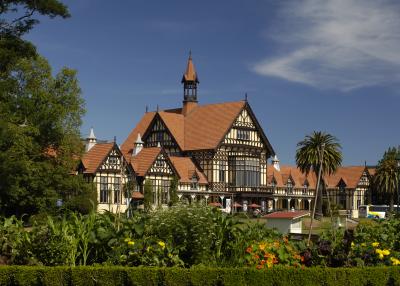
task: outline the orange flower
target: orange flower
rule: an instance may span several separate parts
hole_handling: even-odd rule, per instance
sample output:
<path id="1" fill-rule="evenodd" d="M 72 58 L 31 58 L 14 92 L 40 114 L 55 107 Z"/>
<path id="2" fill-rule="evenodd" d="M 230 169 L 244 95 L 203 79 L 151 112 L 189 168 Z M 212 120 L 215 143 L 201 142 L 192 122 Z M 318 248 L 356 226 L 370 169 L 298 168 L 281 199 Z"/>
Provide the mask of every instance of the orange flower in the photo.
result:
<path id="1" fill-rule="evenodd" d="M 247 253 L 251 253 L 253 249 L 252 248 L 251 246 L 247 248 L 246 251 Z"/>
<path id="2" fill-rule="evenodd" d="M 257 264 L 256 269 L 258 269 L 258 270 L 263 268 L 263 266 L 262 265 L 258 265 Z"/>
<path id="3" fill-rule="evenodd" d="M 259 255 L 254 255 L 254 258 L 258 260 L 260 258 Z"/>
<path id="4" fill-rule="evenodd" d="M 288 238 L 285 236 L 283 239 L 284 243 L 287 244 L 288 244 Z"/>

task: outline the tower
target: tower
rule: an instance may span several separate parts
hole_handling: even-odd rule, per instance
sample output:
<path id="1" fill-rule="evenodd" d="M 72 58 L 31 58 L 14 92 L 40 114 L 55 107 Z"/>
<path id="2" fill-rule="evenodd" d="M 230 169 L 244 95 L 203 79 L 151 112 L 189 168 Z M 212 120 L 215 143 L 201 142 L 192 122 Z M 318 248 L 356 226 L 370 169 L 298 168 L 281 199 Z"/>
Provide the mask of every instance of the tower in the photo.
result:
<path id="1" fill-rule="evenodd" d="M 191 53 L 190 51 L 186 70 L 182 78 L 181 84 L 182 82 L 184 90 L 183 110 L 182 112 L 184 116 L 185 116 L 191 112 L 193 108 L 197 107 L 197 85 L 199 82 L 192 59 Z"/>

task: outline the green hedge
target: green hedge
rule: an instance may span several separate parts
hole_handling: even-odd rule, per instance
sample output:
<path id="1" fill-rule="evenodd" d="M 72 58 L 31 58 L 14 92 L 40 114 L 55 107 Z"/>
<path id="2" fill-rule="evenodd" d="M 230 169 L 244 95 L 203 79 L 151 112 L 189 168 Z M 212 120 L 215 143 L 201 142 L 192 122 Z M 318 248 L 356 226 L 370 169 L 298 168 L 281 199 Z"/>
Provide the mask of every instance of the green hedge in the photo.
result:
<path id="1" fill-rule="evenodd" d="M 294 285 L 332 285 L 336 286 L 341 285 L 400 285 L 400 267 L 341 268 L 308 268 L 304 269 L 284 268 L 276 268 L 269 270 L 258 270 L 250 268 L 216 268 L 196 267 L 189 269 L 178 268 L 122 267 L 40 267 L 18 266 L 1 266 L 0 271 L 0 285 L 80 285 L 84 286 L 97 285 L 213 285 L 283 285 L 287 286 Z"/>

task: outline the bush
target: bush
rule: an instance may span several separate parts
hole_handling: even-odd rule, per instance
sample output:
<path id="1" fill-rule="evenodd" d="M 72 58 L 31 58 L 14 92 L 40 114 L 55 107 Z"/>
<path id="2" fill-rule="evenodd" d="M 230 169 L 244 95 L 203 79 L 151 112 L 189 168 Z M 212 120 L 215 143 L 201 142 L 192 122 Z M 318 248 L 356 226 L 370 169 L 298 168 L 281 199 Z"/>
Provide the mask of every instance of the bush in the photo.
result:
<path id="1" fill-rule="evenodd" d="M 39 267 L 9 266 L 0 268 L 0 285 L 80 285 L 84 286 L 97 285 L 215 285 L 274 285 L 278 286 L 311 285 L 354 285 L 358 286 L 367 285 L 371 286 L 380 285 L 400 285 L 400 267 L 346 268 L 309 268 L 303 269 L 279 267 L 266 270 L 259 270 L 248 268 L 217 268 L 197 267 L 188 269 L 180 268 L 120 267 Z"/>

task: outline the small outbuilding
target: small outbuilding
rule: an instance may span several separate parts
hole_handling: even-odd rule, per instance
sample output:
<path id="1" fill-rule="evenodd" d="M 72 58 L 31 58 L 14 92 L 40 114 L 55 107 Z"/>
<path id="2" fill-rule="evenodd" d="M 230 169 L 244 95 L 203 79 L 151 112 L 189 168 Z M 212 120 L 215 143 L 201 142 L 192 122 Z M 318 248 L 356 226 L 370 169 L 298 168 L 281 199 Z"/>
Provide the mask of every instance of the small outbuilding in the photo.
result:
<path id="1" fill-rule="evenodd" d="M 276 212 L 263 216 L 263 218 L 267 219 L 266 225 L 270 228 L 275 228 L 279 231 L 284 234 L 293 233 L 302 233 L 302 218 L 310 215 L 310 211 L 284 211 L 282 212 Z"/>

